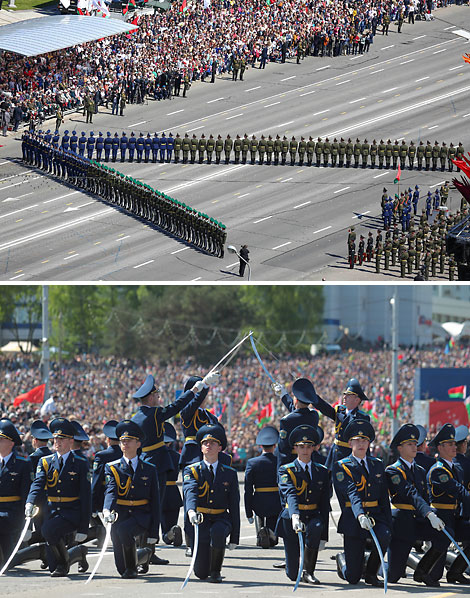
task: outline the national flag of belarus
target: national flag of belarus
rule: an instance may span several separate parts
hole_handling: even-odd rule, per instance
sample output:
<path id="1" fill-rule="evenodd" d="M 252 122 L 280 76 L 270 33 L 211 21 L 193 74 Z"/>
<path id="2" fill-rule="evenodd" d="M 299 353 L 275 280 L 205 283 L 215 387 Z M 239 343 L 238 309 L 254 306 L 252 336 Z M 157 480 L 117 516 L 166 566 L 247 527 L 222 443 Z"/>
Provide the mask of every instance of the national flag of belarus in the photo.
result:
<path id="1" fill-rule="evenodd" d="M 249 403 L 251 403 L 251 391 L 252 390 L 248 389 L 247 390 L 244 401 L 240 410 L 241 414 L 242 413 L 246 410 Z"/>
<path id="2" fill-rule="evenodd" d="M 271 401 L 270 403 L 263 408 L 260 412 L 257 419 L 257 423 L 258 427 L 261 427 L 266 423 L 270 422 L 273 418 L 273 405 Z"/>
<path id="3" fill-rule="evenodd" d="M 394 180 L 394 184 L 398 183 L 400 181 L 401 173 L 401 164 L 398 164 L 398 170 L 396 178 Z"/>
<path id="4" fill-rule="evenodd" d="M 182 4 L 179 10 L 181 12 L 185 12 L 187 9 L 187 0 L 183 0 Z"/>
<path id="5" fill-rule="evenodd" d="M 44 398 L 45 389 L 46 385 L 43 384 L 38 386 L 23 394 L 19 395 L 15 398 L 13 402 L 13 406 L 16 407 L 25 401 L 32 403 L 42 403 Z"/>
<path id="6" fill-rule="evenodd" d="M 127 5 L 123 7 L 122 15 L 123 13 L 123 15 L 127 14 L 127 13 L 129 9 L 129 4 L 127 4 Z"/>
<path id="7" fill-rule="evenodd" d="M 258 400 L 255 400 L 248 412 L 246 414 L 247 417 L 251 416 L 253 413 L 257 412 L 259 408 L 258 404 Z"/>
<path id="8" fill-rule="evenodd" d="M 466 398 L 464 402 L 465 406 L 467 410 L 469 420 L 470 422 L 470 398 Z"/>
<path id="9" fill-rule="evenodd" d="M 454 387 L 449 389 L 448 391 L 448 395 L 450 399 L 465 399 L 466 397 L 466 387 L 467 386 L 463 385 L 462 386 Z"/>
<path id="10" fill-rule="evenodd" d="M 129 3 L 133 5 L 135 8 L 136 4 L 136 1 L 134 0 L 129 0 Z"/>

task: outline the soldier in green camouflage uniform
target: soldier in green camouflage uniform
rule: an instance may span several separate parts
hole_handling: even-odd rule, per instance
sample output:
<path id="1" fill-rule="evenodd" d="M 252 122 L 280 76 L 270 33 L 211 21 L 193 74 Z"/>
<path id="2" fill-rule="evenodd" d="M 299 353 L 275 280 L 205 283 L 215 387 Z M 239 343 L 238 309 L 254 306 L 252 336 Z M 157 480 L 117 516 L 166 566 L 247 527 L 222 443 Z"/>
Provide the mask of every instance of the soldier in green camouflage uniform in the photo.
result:
<path id="1" fill-rule="evenodd" d="M 230 136 L 229 134 L 228 134 L 224 142 L 224 144 L 225 164 L 229 164 L 232 149 L 233 145 L 233 141 Z"/>
<path id="2" fill-rule="evenodd" d="M 250 152 L 251 164 L 254 165 L 256 160 L 256 156 L 258 149 L 258 141 L 255 135 L 252 135 L 252 138 L 250 142 Z"/>

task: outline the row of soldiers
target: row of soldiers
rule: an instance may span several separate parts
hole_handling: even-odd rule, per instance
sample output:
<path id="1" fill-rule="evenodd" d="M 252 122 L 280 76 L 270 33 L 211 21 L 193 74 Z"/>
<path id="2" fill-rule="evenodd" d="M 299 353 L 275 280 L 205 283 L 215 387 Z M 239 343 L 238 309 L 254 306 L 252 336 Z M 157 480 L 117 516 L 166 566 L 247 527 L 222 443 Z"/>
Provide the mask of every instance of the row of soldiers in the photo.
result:
<path id="1" fill-rule="evenodd" d="M 233 138 L 229 135 L 224 138 L 219 134 L 216 138 L 211 134 L 207 137 L 203 133 L 199 138 L 194 134 L 190 137 L 187 132 L 182 138 L 178 133 L 174 135 L 142 133 L 137 137 L 133 131 L 129 137 L 126 132 L 112 134 L 108 131 L 105 136 L 100 132 L 96 138 L 92 131 L 88 135 L 83 131 L 79 137 L 74 130 L 70 136 L 67 130 L 61 138 L 57 130 L 54 135 L 48 130 L 43 137 L 56 148 L 61 147 L 92 159 L 111 161 L 163 162 L 171 162 L 174 154 L 174 162 L 212 163 L 214 157 L 217 165 L 223 160 L 227 165 L 233 157 L 235 163 L 248 163 L 255 164 L 257 159 L 259 164 L 291 164 L 324 166 L 355 167 L 390 168 L 396 169 L 399 161 L 402 170 L 407 166 L 412 170 L 416 159 L 418 169 L 437 170 L 439 166 L 443 172 L 447 166 L 449 171 L 453 170 L 452 159 L 462 159 L 464 148 L 462 144 L 433 143 L 420 141 L 416 146 L 412 140 L 408 145 L 404 140 L 392 143 L 390 139 L 386 142 L 352 140 L 321 138 L 314 139 L 301 136 L 300 139 L 268 135 L 259 137 L 246 135 Z"/>
<path id="2" fill-rule="evenodd" d="M 381 553 L 388 554 L 388 581 L 395 584 L 406 575 L 407 565 L 414 569 L 414 581 L 436 588 L 447 565 L 446 579 L 450 584 L 466 584 L 470 581 L 464 574 L 467 564 L 463 557 L 447 552 L 450 541 L 444 530 L 455 540 L 463 543 L 465 556 L 470 556 L 470 461 L 465 457 L 468 428 L 444 424 L 430 444 L 437 455 L 436 459 L 419 452 L 425 447 L 426 430 L 409 423 L 399 428 L 390 445 L 397 453 L 397 460 L 386 468 L 381 460 L 370 456 L 370 446 L 376 436 L 368 415 L 359 408 L 367 398 L 356 378 L 348 381 L 340 405 L 334 408 L 317 394 L 311 380 L 300 378 L 292 386 L 292 397 L 278 381 L 272 386 L 288 412 L 280 421 L 280 431 L 268 426 L 256 438 L 264 452 L 248 461 L 245 473 L 245 513 L 250 523 L 256 523 L 258 545 L 267 549 L 283 538 L 286 574 L 293 582 L 299 575 L 305 584 L 320 584 L 314 573 L 322 541 L 327 541 L 332 483 L 342 511 L 337 530 L 344 535 L 344 551 L 336 555 L 338 576 L 353 585 L 363 578 L 366 584 L 376 587 L 383 585 L 378 576 Z M 14 448 L 22 442 L 11 420 L 0 420 L 0 495 L 5 515 L 0 536 L 3 551 L 13 548 L 22 526 L 22 512 L 36 524 L 42 515 L 40 530 L 34 529 L 42 554 L 33 545 L 20 550 L 11 566 L 43 558 L 54 577 L 68 576 L 71 564 L 78 562 L 86 572 L 86 544 L 90 539 L 89 518 L 93 511 L 111 531 L 116 568 L 124 579 L 147 573 L 159 534 L 164 494 L 176 486 L 178 467 L 183 470 L 184 528 L 189 549 L 194 550 L 196 525 L 199 537 L 194 572 L 198 578 L 220 583 L 226 543 L 231 550 L 240 542 L 240 501 L 237 474 L 229 463 L 225 430 L 204 406 L 209 387 L 217 384 L 220 375 L 212 372 L 203 378 L 189 377 L 179 399 L 161 408 L 154 378 L 149 376 L 133 397 L 141 404 L 132 419 L 108 423 L 106 433 L 115 436 L 116 444 L 95 456 L 92 486 L 88 479 L 88 464 L 79 449 L 74 450 L 74 439 L 83 437 L 78 424 L 59 417 L 48 426 L 36 423 L 33 427 L 54 440 L 53 453 L 45 445 L 30 457 L 37 458 L 36 472 L 31 485 L 31 461 L 18 456 Z M 319 424 L 319 413 L 335 422 L 335 440 L 324 464 L 317 452 L 324 436 Z M 180 455 L 166 446 L 176 435 L 165 437 L 168 420 L 179 412 L 185 441 Z M 415 542 L 427 540 L 432 544 L 421 559 L 410 553 Z M 181 530 L 174 524 L 164 537 L 175 544 L 181 544 Z M 378 545 L 365 554 L 372 529 Z M 299 541 L 304 544 L 304 558 L 299 567 Z M 173 507 L 177 515 L 182 497 Z"/>
<path id="3" fill-rule="evenodd" d="M 91 159 L 76 154 L 69 149 L 56 148 L 38 133 L 25 132 L 22 141 L 23 162 L 33 165 L 64 180 L 68 183 L 98 196 L 108 202 L 152 223 L 175 236 L 217 257 L 223 258 L 226 238 L 226 229 L 225 225 L 185 204 L 176 200 L 144 183 Z"/>

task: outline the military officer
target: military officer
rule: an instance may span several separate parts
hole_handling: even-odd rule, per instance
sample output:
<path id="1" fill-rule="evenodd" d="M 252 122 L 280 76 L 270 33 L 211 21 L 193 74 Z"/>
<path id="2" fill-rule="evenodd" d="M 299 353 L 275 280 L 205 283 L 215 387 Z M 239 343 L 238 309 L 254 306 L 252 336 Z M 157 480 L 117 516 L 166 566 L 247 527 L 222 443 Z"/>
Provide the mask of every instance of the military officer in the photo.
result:
<path id="1" fill-rule="evenodd" d="M 328 167 L 329 157 L 331 153 L 331 143 L 329 142 L 329 138 L 326 138 L 324 142 L 323 143 L 322 153 L 323 157 L 323 165 L 325 168 Z"/>
<path id="2" fill-rule="evenodd" d="M 218 455 L 226 446 L 225 432 L 221 426 L 208 424 L 202 427 L 197 431 L 196 440 L 200 444 L 203 457 L 202 461 L 188 466 L 184 469 L 183 484 L 185 510 L 187 514 L 186 529 L 193 541 L 193 526 L 199 525 L 199 544 L 194 569 L 195 575 L 200 579 L 208 579 L 213 583 L 222 583 L 221 571 L 225 550 L 226 538 L 229 537 L 229 549 L 234 549 L 239 542 L 240 526 L 240 501 L 237 474 L 234 469 L 219 462 Z"/>
<path id="3" fill-rule="evenodd" d="M 323 152 L 323 144 L 322 140 L 319 136 L 318 138 L 315 146 L 316 162 L 316 166 L 320 168 L 321 160 L 321 156 Z"/>
<path id="4" fill-rule="evenodd" d="M 207 144 L 204 133 L 203 133 L 200 138 L 198 142 L 198 150 L 199 164 L 202 164 L 204 160 L 204 153 L 206 150 L 206 146 Z"/>
<path id="5" fill-rule="evenodd" d="M 262 447 L 262 454 L 256 457 L 248 459 L 245 470 L 244 491 L 245 514 L 250 524 L 254 522 L 256 516 L 257 546 L 264 548 L 269 548 L 277 545 L 278 541 L 275 531 L 277 519 L 281 510 L 281 506 L 277 482 L 277 458 L 274 454 L 279 437 L 277 429 L 272 426 L 266 426 L 257 434 L 256 444 Z"/>
<path id="6" fill-rule="evenodd" d="M 196 159 L 196 154 L 198 147 L 198 141 L 195 134 L 193 132 L 193 136 L 190 140 L 190 158 L 191 164 L 194 164 Z"/>
<path id="7" fill-rule="evenodd" d="M 173 150 L 174 150 L 174 139 L 172 133 L 170 133 L 166 139 L 166 160 L 169 164 L 171 162 Z"/>
<path id="8" fill-rule="evenodd" d="M 470 458 L 466 456 L 468 445 L 467 439 L 469 431 L 467 426 L 463 425 L 459 425 L 455 431 L 455 437 L 457 452 L 454 462 L 459 464 L 463 472 L 463 482 L 466 489 L 470 491 Z"/>
<path id="9" fill-rule="evenodd" d="M 167 146 L 167 139 L 165 135 L 165 132 L 162 132 L 160 136 L 159 143 L 160 159 L 160 163 L 164 163 L 165 162 Z"/>
<path id="10" fill-rule="evenodd" d="M 454 143 L 450 143 L 448 151 L 448 168 L 449 172 L 452 172 L 454 164 L 453 165 L 453 160 L 455 160 L 457 155 L 457 148 L 452 144 Z"/>
<path id="11" fill-rule="evenodd" d="M 358 262 L 361 267 L 364 260 L 365 262 L 365 243 L 364 236 L 360 234 L 360 240 L 358 248 Z"/>
<path id="12" fill-rule="evenodd" d="M 251 141 L 250 142 L 250 156 L 251 164 L 254 165 L 256 160 L 256 156 L 258 145 L 258 141 L 255 135 L 253 133 Z"/>
<path id="13" fill-rule="evenodd" d="M 228 164 L 230 160 L 230 157 L 233 145 L 233 141 L 228 133 L 227 136 L 224 142 L 225 164 Z"/>
<path id="14" fill-rule="evenodd" d="M 262 134 L 258 144 L 259 164 L 262 165 L 264 161 L 264 156 L 266 152 L 267 148 L 267 141 L 264 136 Z"/>
<path id="15" fill-rule="evenodd" d="M 440 557 L 446 552 L 449 541 L 442 531 L 444 524 L 434 512 L 431 507 L 426 478 L 426 471 L 414 461 L 417 451 L 417 445 L 419 438 L 419 430 L 414 424 L 405 424 L 397 432 L 391 442 L 391 448 L 397 450 L 399 457 L 397 461 L 386 468 L 387 479 L 390 497 L 392 504 L 392 538 L 389 549 L 389 582 L 394 583 L 398 582 L 401 577 L 405 577 L 405 570 L 409 554 L 415 541 L 432 540 L 431 547 L 415 568 L 415 579 L 432 587 L 436 587 L 436 582 L 431 578 L 430 573 Z"/>
<path id="16" fill-rule="evenodd" d="M 296 156 L 298 147 L 298 143 L 294 136 L 293 136 L 289 144 L 289 150 L 291 162 L 291 166 L 295 165 Z M 324 146 L 324 159 L 325 161 L 325 144 Z M 328 143 L 328 151 L 329 149 L 330 145 Z M 327 161 L 329 159 L 327 158 L 326 158 Z"/>
<path id="17" fill-rule="evenodd" d="M 190 142 L 189 135 L 186 133 L 182 141 L 183 162 L 183 164 L 187 163 L 191 146 Z"/>
<path id="18" fill-rule="evenodd" d="M 441 171 L 444 172 L 445 170 L 446 162 L 448 154 L 448 149 L 445 142 L 442 142 L 442 144 L 439 152 L 439 156 L 441 168 Z"/>
<path id="19" fill-rule="evenodd" d="M 362 168 L 366 168 L 367 167 L 368 157 L 370 153 L 370 146 L 366 138 L 362 144 L 361 150 Z"/>
<path id="20" fill-rule="evenodd" d="M 344 138 L 340 138 L 340 141 L 338 145 L 338 163 L 339 167 L 343 167 L 344 166 L 344 162 L 346 151 L 346 143 L 344 140 Z"/>
<path id="21" fill-rule="evenodd" d="M 302 580 L 309 584 L 320 584 L 314 574 L 320 542 L 328 540 L 328 521 L 330 506 L 329 500 L 330 492 L 329 475 L 326 467 L 312 461 L 313 448 L 320 440 L 317 430 L 313 427 L 306 425 L 302 425 L 295 428 L 289 435 L 289 442 L 292 449 L 296 451 L 297 457 L 293 462 L 281 466 L 279 470 L 279 487 L 282 503 L 284 508 L 278 520 L 277 532 L 284 540 L 286 563 L 286 574 L 292 581 L 297 578 L 299 563 L 299 542 L 295 534 L 301 531 L 305 533 L 304 570 L 302 574 Z"/>
<path id="22" fill-rule="evenodd" d="M 135 153 L 137 140 L 133 131 L 132 131 L 128 141 L 129 162 L 133 162 Z"/>
<path id="23" fill-rule="evenodd" d="M 12 422 L 8 419 L 0 419 L 0 525 L 0 565 L 4 564 L 11 554 L 20 535 L 24 523 L 23 512 L 31 481 L 32 472 L 31 467 L 31 462 L 27 459 L 16 454 L 14 447 L 21 446 L 22 441 L 17 430 Z"/>
<path id="24" fill-rule="evenodd" d="M 177 133 L 174 140 L 175 164 L 176 163 L 178 163 L 180 158 L 180 153 L 182 149 L 182 140 L 179 134 L 180 133 Z M 217 156 L 217 144 L 216 146 L 216 158 Z M 219 154 L 219 162 L 216 163 L 220 163 L 220 152 Z"/>
<path id="25" fill-rule="evenodd" d="M 250 142 L 247 135 L 246 132 L 242 140 L 242 164 L 246 164 L 248 152 L 250 148 Z"/>
<path id="26" fill-rule="evenodd" d="M 351 138 L 348 138 L 348 142 L 346 144 L 346 167 L 349 168 L 350 166 L 354 150 L 354 147 Z"/>
<path id="27" fill-rule="evenodd" d="M 380 140 L 380 142 L 378 146 L 379 168 L 381 169 L 383 168 L 384 160 L 386 152 L 386 145 L 383 140 Z"/>
<path id="28" fill-rule="evenodd" d="M 271 165 L 272 161 L 272 157 L 274 149 L 274 142 L 271 135 L 269 135 L 267 140 L 266 141 L 266 161 L 268 165 Z"/>
<path id="29" fill-rule="evenodd" d="M 177 439 L 177 434 L 175 428 L 169 421 L 164 422 L 164 441 L 167 446 L 169 454 L 173 464 L 173 468 L 168 474 L 165 495 L 162 505 L 161 527 L 162 537 L 165 543 L 177 547 L 182 545 L 182 533 L 181 529 L 178 525 L 179 512 L 183 504 L 181 494 L 177 484 L 179 469 L 178 467 L 180 455 L 177 451 L 172 448 Z"/>
<path id="30" fill-rule="evenodd" d="M 77 131 L 73 131 L 71 136 L 70 139 L 70 149 L 73 153 L 77 154 L 78 138 L 76 132 Z"/>
<path id="31" fill-rule="evenodd" d="M 240 159 L 241 147 L 241 140 L 239 135 L 237 135 L 235 139 L 233 144 L 234 154 L 234 158 L 235 164 L 239 164 Z M 264 139 L 263 135 L 260 139 Z"/>
<path id="32" fill-rule="evenodd" d="M 315 146 L 316 148 L 315 142 L 311 136 L 309 136 L 309 140 L 307 142 L 307 162 L 308 166 L 311 166 L 313 161 L 313 157 L 315 150 Z M 278 161 L 277 162 L 275 161 L 277 165 Z"/>
<path id="33" fill-rule="evenodd" d="M 121 137 L 120 140 L 120 146 L 121 162 L 124 162 L 126 157 L 126 153 L 128 146 L 128 140 L 127 136 L 125 132 L 123 132 Z"/>
<path id="34" fill-rule="evenodd" d="M 120 145 L 120 140 L 119 135 L 116 131 L 112 140 L 112 162 L 116 162 L 119 149 Z"/>
<path id="35" fill-rule="evenodd" d="M 361 144 L 359 139 L 357 137 L 355 145 L 354 146 L 354 164 L 355 168 L 358 168 L 359 164 L 359 160 L 362 150 L 362 144 Z"/>
<path id="36" fill-rule="evenodd" d="M 304 161 L 304 159 L 307 148 L 307 142 L 306 142 L 304 137 L 301 136 L 301 139 L 298 146 L 299 160 L 299 165 L 303 167 Z"/>
<path id="37" fill-rule="evenodd" d="M 417 162 L 418 170 L 422 170 L 423 162 L 424 157 L 425 157 L 426 148 L 424 145 L 423 141 L 420 141 L 416 151 L 417 155 Z"/>
<path id="38" fill-rule="evenodd" d="M 86 143 L 87 153 L 87 155 L 88 159 L 92 159 L 95 147 L 95 144 L 96 140 L 93 132 L 90 132 L 89 136 Z"/>
<path id="39" fill-rule="evenodd" d="M 152 151 L 153 147 L 153 145 L 152 138 L 150 133 L 147 133 L 147 135 L 144 140 L 144 158 L 146 164 L 150 161 L 150 155 Z"/>
<path id="40" fill-rule="evenodd" d="M 81 134 L 80 138 L 78 140 L 78 144 L 79 156 L 84 157 L 84 154 L 87 143 L 86 133 L 82 131 Z"/>
<path id="41" fill-rule="evenodd" d="M 401 144 L 399 147 L 399 151 L 400 165 L 402 170 L 404 170 L 406 166 L 406 159 L 408 155 L 408 147 L 405 141 L 406 140 L 402 140 Z"/>
<path id="42" fill-rule="evenodd" d="M 99 136 L 96 139 L 95 145 L 96 149 L 96 160 L 100 162 L 101 160 L 102 154 L 104 147 L 104 138 L 102 132 L 99 132 Z"/>
<path id="43" fill-rule="evenodd" d="M 376 140 L 374 139 L 370 146 L 370 150 L 371 168 L 375 168 L 376 161 L 378 150 L 378 146 Z"/>
<path id="44" fill-rule="evenodd" d="M 415 146 L 413 141 L 410 141 L 410 144 L 408 148 L 408 160 L 409 170 L 412 170 L 414 165 L 414 161 L 416 153 L 416 146 Z"/>
<path id="45" fill-rule="evenodd" d="M 219 134 L 215 142 L 215 146 L 216 164 L 220 164 L 221 156 L 223 149 L 224 145 L 223 140 L 220 134 Z M 176 156 L 176 150 L 175 153 L 175 161 L 177 161 Z M 175 142 L 176 144 L 176 139 Z"/>
<path id="46" fill-rule="evenodd" d="M 388 139 L 385 148 L 385 164 L 387 169 L 390 169 L 392 157 L 393 155 L 393 145 L 390 139 Z"/>
<path id="47" fill-rule="evenodd" d="M 434 172 L 437 168 L 438 158 L 439 158 L 441 149 L 438 142 L 436 140 L 433 147 L 432 145 L 431 155 L 432 157 L 432 169 Z"/>
<path id="48" fill-rule="evenodd" d="M 82 571 L 88 568 L 85 558 L 87 551 L 86 547 L 78 546 L 67 552 L 66 542 L 67 536 L 74 535 L 75 541 L 80 542 L 86 539 L 91 511 L 91 492 L 89 480 L 88 463 L 82 458 L 73 453 L 72 448 L 76 432 L 71 422 L 64 418 L 57 418 L 51 421 L 49 428 L 54 437 L 54 454 L 39 459 L 35 477 L 26 500 L 25 513 L 26 517 L 34 515 L 34 508 L 43 493 L 47 493 L 48 511 L 41 529 L 41 533 L 47 544 L 47 558 L 52 577 L 63 577 L 68 575 L 69 569 L 78 554 Z"/>
<path id="49" fill-rule="evenodd" d="M 105 157 L 105 162 L 109 162 L 112 146 L 112 140 L 111 133 L 108 131 L 106 135 L 106 138 L 103 139 L 103 145 Z M 96 159 L 100 160 L 100 157 Z"/>
<path id="50" fill-rule="evenodd" d="M 32 466 L 33 473 L 36 469 L 39 459 L 45 456 L 51 455 L 52 453 L 48 446 L 48 441 L 53 438 L 53 436 L 46 423 L 41 420 L 36 420 L 31 425 L 30 431 L 32 438 L 32 445 L 35 451 L 29 455 Z"/>
<path id="51" fill-rule="evenodd" d="M 287 155 L 289 148 L 289 143 L 286 136 L 284 135 L 282 140 L 281 141 L 281 164 L 285 166 L 286 162 Z"/>
<path id="52" fill-rule="evenodd" d="M 392 155 L 393 169 L 397 169 L 398 161 L 399 156 L 400 158 L 400 145 L 399 145 L 397 140 L 395 140 L 395 142 L 392 147 Z"/>
<path id="53" fill-rule="evenodd" d="M 156 469 L 154 465 L 139 458 L 137 453 L 144 438 L 143 430 L 132 420 L 122 420 L 115 428 L 116 435 L 119 439 L 122 457 L 105 465 L 106 486 L 103 511 L 104 523 L 112 523 L 111 534 L 116 568 L 122 577 L 128 579 L 136 578 L 139 572 L 147 573 L 152 550 L 146 547 L 137 551 L 136 537 L 144 535 L 148 545 L 153 546 L 158 540 L 160 520 L 160 502 Z M 138 565 L 143 567 L 138 571 Z"/>
<path id="54" fill-rule="evenodd" d="M 344 552 L 336 555 L 338 575 L 351 584 L 357 584 L 362 576 L 366 541 L 369 536 L 369 531 L 373 528 L 384 555 L 390 543 L 392 519 L 385 472 L 382 461 L 367 455 L 370 444 L 375 439 L 375 433 L 370 422 L 363 420 L 353 420 L 344 431 L 344 440 L 350 443 L 351 455 L 334 463 L 332 475 L 334 486 L 341 508 L 341 514 L 338 524 L 338 532 L 344 534 Z M 365 583 L 378 587 L 382 585 L 377 576 L 380 560 L 377 549 L 374 544 L 365 569 Z"/>

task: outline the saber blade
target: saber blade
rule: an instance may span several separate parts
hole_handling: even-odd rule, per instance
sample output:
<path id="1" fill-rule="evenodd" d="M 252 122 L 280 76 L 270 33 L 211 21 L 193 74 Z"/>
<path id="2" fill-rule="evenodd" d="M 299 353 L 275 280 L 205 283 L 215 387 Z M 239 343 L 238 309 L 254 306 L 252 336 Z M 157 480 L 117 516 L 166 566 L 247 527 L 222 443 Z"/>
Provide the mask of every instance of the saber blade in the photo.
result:
<path id="1" fill-rule="evenodd" d="M 460 554 L 464 559 L 469 567 L 470 567 L 470 562 L 469 560 L 463 551 L 448 531 L 445 528 L 442 530 L 458 550 Z"/>
<path id="2" fill-rule="evenodd" d="M 381 549 L 380 544 L 375 533 L 372 528 L 369 531 L 375 543 L 380 559 L 382 567 L 383 574 L 384 580 L 384 593 L 388 592 L 387 591 L 388 573 L 386 565 L 384 559 L 383 553 Z"/>
<path id="3" fill-rule="evenodd" d="M 298 533 L 299 547 L 300 551 L 299 562 L 299 566 L 298 573 L 295 585 L 293 589 L 294 593 L 298 587 L 303 574 L 304 554 L 304 548 L 303 533 L 300 531 L 296 533 Z"/>
<path id="4" fill-rule="evenodd" d="M 218 361 L 216 365 L 212 367 L 209 373 L 216 371 L 220 364 L 230 355 L 237 349 L 240 347 L 243 342 L 253 334 L 251 330 L 244 338 L 240 341 Z"/>
<path id="5" fill-rule="evenodd" d="M 185 579 L 180 589 L 183 590 L 186 586 L 193 571 L 197 555 L 199 540 L 199 525 L 194 525 L 195 533 L 193 549 L 193 553 L 189 569 Z"/>
<path id="6" fill-rule="evenodd" d="M 100 565 L 102 560 L 103 559 L 110 541 L 112 524 L 107 522 L 106 527 L 106 534 L 102 549 L 100 553 L 96 563 L 85 584 L 86 585 L 92 580 Z"/>
<path id="7" fill-rule="evenodd" d="M 30 523 L 32 518 L 30 517 L 26 517 L 24 527 L 21 534 L 19 539 L 12 553 L 7 561 L 0 571 L 0 577 L 5 572 L 19 549 L 27 532 Z"/>

